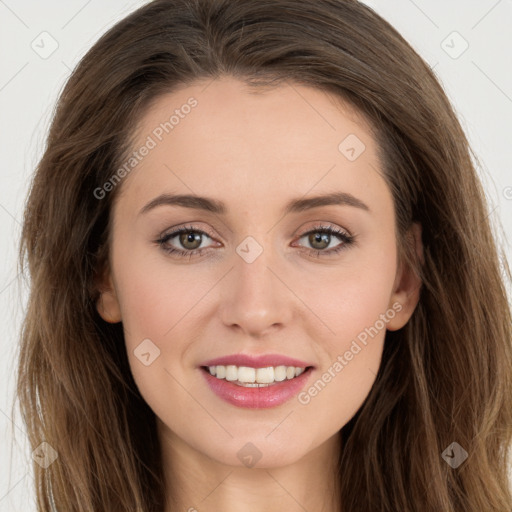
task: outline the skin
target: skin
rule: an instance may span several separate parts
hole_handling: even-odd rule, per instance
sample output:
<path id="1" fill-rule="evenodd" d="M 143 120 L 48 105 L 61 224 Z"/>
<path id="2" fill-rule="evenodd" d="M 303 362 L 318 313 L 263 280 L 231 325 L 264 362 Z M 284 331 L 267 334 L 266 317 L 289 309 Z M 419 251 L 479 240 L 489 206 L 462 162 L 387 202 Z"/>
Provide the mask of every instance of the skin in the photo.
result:
<path id="1" fill-rule="evenodd" d="M 381 361 L 385 331 L 399 329 L 407 323 L 419 300 L 419 278 L 398 260 L 392 195 L 381 174 L 376 143 L 367 124 L 354 110 L 321 91 L 301 85 L 285 85 L 255 94 L 235 78 L 226 77 L 210 82 L 201 82 L 159 98 L 140 122 L 135 148 L 139 148 L 159 124 L 193 95 L 199 103 L 142 161 L 121 183 L 121 193 L 114 206 L 110 266 L 103 279 L 98 310 L 106 322 L 123 322 L 131 371 L 142 395 L 157 416 L 169 493 L 175 494 L 183 510 L 232 511 L 300 511 L 340 510 L 336 502 L 335 465 L 340 446 L 338 432 L 357 412 L 373 385 Z M 198 366 L 208 359 L 235 353 L 289 355 L 316 366 L 305 388 L 312 386 L 349 349 L 354 339 L 396 304 L 401 308 L 346 366 L 305 405 L 294 399 L 274 408 L 249 410 L 230 405 L 211 392 Z M 155 242 L 161 234 L 184 225 L 207 232 L 200 247 L 209 247 L 203 255 L 181 258 L 168 254 Z M 162 205 L 140 215 L 143 206 L 164 192 L 202 195 L 225 202 L 228 211 L 225 216 L 174 205 Z M 287 201 L 337 191 L 348 192 L 368 205 L 369 211 L 349 205 L 330 205 L 283 216 L 281 212 Z M 316 257 L 320 245 L 304 235 L 320 223 L 356 236 L 356 241 L 337 254 Z M 351 162 L 337 147 L 350 134 L 355 134 L 367 147 L 358 158 Z M 235 248 L 250 235 L 264 250 L 251 264 L 241 258 Z M 148 337 L 161 353 L 149 366 L 144 366 L 133 352 Z M 236 455 L 248 441 L 257 447 L 262 456 L 253 468 L 246 467 Z M 189 251 L 199 244 L 181 245 L 179 235 L 166 245 Z M 417 250 L 422 251 L 419 226 L 413 227 Z M 328 249 L 344 243 L 333 234 Z"/>

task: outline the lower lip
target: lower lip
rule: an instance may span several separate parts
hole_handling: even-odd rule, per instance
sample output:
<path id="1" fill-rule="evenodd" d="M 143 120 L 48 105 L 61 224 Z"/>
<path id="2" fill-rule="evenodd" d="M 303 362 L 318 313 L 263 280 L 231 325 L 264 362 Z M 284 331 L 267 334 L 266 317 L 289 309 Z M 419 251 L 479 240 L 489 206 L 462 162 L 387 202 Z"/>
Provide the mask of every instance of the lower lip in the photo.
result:
<path id="1" fill-rule="evenodd" d="M 211 390 L 218 396 L 230 404 L 240 407 L 253 409 L 279 406 L 297 395 L 304 386 L 312 371 L 311 367 L 306 370 L 299 376 L 292 379 L 286 380 L 264 387 L 246 387 L 240 386 L 224 379 L 219 379 L 213 376 L 203 367 L 201 370 Z"/>

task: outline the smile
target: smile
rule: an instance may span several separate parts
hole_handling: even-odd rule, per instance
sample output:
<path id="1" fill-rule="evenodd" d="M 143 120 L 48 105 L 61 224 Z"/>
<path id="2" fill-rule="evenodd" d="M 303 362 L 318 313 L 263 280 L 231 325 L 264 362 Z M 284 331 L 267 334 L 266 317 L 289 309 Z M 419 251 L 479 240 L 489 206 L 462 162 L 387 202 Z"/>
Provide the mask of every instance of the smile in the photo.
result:
<path id="1" fill-rule="evenodd" d="M 290 366 L 286 366 L 282 365 L 274 367 L 255 368 L 246 366 L 224 365 L 217 365 L 215 366 L 209 366 L 208 370 L 210 374 L 218 379 L 224 379 L 240 386 L 247 387 L 267 387 L 286 380 L 290 380 L 301 375 L 305 370 L 305 368 Z"/>
<path id="2" fill-rule="evenodd" d="M 200 366 L 201 372 L 204 377 L 209 388 L 212 392 L 224 401 L 237 407 L 256 409 L 264 409 L 278 406 L 290 400 L 302 390 L 312 375 L 313 367 L 309 366 L 305 367 L 282 366 L 258 368 L 243 366 L 225 365 L 216 365 L 214 366 Z"/>

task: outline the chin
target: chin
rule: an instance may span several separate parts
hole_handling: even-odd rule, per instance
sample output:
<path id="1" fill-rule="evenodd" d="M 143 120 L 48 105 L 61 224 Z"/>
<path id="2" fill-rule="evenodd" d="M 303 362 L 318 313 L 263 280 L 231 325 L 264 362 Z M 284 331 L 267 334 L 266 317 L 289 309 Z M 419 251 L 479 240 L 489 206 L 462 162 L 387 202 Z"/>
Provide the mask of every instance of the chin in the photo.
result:
<path id="1" fill-rule="evenodd" d="M 305 446 L 305 442 L 297 447 L 297 437 L 290 443 L 284 443 L 282 439 L 277 437 L 272 440 L 254 436 L 243 436 L 231 439 L 228 446 L 225 445 L 213 448 L 210 444 L 205 453 L 214 460 L 222 464 L 243 468 L 244 467 L 252 469 L 269 469 L 283 467 L 295 463 L 306 455 Z"/>

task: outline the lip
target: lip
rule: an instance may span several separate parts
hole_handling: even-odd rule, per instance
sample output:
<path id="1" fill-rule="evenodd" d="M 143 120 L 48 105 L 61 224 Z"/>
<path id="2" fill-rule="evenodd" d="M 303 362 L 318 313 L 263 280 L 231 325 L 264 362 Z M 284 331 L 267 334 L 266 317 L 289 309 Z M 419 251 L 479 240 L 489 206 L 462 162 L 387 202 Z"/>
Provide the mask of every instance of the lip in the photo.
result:
<path id="1" fill-rule="evenodd" d="M 282 366 L 291 366 L 305 368 L 309 366 L 314 367 L 314 365 L 297 359 L 282 355 L 276 354 L 250 355 L 246 354 L 233 354 L 206 361 L 199 366 L 233 365 L 238 366 L 245 366 L 254 368 L 258 368 Z"/>
<path id="2" fill-rule="evenodd" d="M 237 407 L 253 409 L 264 409 L 278 406 L 288 401 L 298 394 L 305 386 L 314 369 L 310 366 L 300 375 L 292 379 L 274 383 L 265 387 L 244 387 L 233 383 L 224 379 L 218 379 L 210 374 L 206 367 L 202 367 L 200 370 L 211 390 L 219 397 L 228 403 Z"/>

